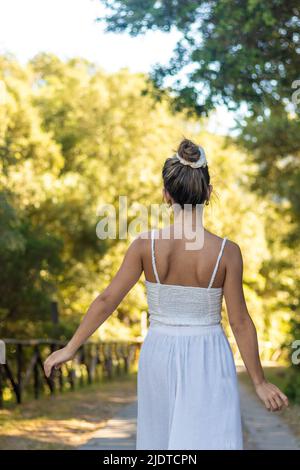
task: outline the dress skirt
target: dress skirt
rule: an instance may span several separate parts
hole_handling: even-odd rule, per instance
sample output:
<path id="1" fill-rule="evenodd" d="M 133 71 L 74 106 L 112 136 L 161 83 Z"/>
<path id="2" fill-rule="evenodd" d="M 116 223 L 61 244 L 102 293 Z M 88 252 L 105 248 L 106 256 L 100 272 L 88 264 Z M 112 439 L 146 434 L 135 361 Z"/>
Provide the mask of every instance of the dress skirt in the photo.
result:
<path id="1" fill-rule="evenodd" d="M 138 403 L 137 438 L 136 449 L 157 450 L 227 450 L 243 449 L 239 391 L 236 370 L 230 345 L 221 324 L 209 326 L 176 326 L 152 323 L 149 328 L 140 352 L 137 383 Z"/>

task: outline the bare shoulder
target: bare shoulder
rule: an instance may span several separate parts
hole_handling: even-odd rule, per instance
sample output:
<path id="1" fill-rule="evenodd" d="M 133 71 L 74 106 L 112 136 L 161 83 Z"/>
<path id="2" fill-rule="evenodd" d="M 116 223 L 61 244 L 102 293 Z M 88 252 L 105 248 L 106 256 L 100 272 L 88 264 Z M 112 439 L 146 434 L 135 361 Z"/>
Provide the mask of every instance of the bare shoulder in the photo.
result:
<path id="1" fill-rule="evenodd" d="M 236 255 L 241 253 L 241 250 L 239 244 L 227 238 L 226 241 L 225 248 L 226 246 L 226 251 L 232 255 Z"/>
<path id="2" fill-rule="evenodd" d="M 231 264 L 241 265 L 242 263 L 242 255 L 240 247 L 237 243 L 229 239 L 226 239 L 226 243 L 224 249 L 223 255 L 225 259 L 225 261 L 230 261 Z"/>
<path id="3" fill-rule="evenodd" d="M 131 243 L 129 249 L 134 250 L 142 254 L 147 248 L 149 245 L 149 241 L 151 238 L 151 231 L 144 231 L 146 232 L 142 232 L 135 237 Z"/>

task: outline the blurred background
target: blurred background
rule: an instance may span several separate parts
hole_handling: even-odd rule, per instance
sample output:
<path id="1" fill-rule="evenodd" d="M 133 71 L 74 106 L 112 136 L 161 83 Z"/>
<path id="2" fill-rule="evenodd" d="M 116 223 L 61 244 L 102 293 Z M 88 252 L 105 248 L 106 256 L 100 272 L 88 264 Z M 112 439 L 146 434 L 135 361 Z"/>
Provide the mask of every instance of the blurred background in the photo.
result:
<path id="1" fill-rule="evenodd" d="M 300 354 L 295 354 L 300 334 L 300 229 L 300 13 L 299 2 L 292 0 L 183 1 L 93 0 L 2 0 L 0 6 L 0 263 L 0 338 L 6 339 L 7 363 L 1 366 L 0 448 L 73 448 L 79 445 L 117 409 L 134 397 L 138 352 L 147 328 L 146 298 L 142 279 L 81 352 L 74 364 L 49 381 L 43 376 L 42 363 L 45 356 L 68 340 L 93 299 L 108 283 L 119 267 L 130 240 L 101 240 L 96 236 L 97 208 L 102 204 L 113 204 L 117 211 L 120 194 L 128 196 L 128 205 L 161 203 L 161 167 L 184 135 L 206 148 L 214 190 L 213 202 L 206 208 L 205 222 L 208 228 L 237 242 L 241 247 L 244 259 L 244 287 L 250 313 L 257 327 L 262 357 L 268 376 L 288 393 L 292 406 L 282 417 L 300 437 Z M 136 214 L 131 208 L 128 215 L 129 222 Z M 240 357 L 232 341 L 237 364 Z"/>

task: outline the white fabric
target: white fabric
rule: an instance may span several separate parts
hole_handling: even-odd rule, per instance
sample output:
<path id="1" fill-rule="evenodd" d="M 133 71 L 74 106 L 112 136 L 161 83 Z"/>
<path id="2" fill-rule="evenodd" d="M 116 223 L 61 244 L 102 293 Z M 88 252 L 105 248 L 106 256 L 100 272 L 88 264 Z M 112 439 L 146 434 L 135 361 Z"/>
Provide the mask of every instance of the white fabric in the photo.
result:
<path id="1" fill-rule="evenodd" d="M 205 167 L 207 166 L 207 162 L 205 152 L 203 148 L 199 146 L 200 157 L 199 158 L 196 162 L 194 162 L 186 160 L 183 158 L 177 153 L 176 152 L 176 157 L 180 162 L 181 164 L 192 167 L 193 168 L 200 168 Z"/>
<path id="2" fill-rule="evenodd" d="M 220 261 L 225 243 L 224 239 L 209 288 L 200 288 L 161 284 L 156 269 L 153 235 L 151 244 L 153 268 L 157 284 L 146 281 L 150 318 L 150 326 L 140 352 L 138 372 L 138 394 L 137 449 L 158 450 L 243 449 L 239 396 L 235 365 L 229 344 L 220 322 L 221 318 L 222 289 L 211 287 Z"/>
<path id="3" fill-rule="evenodd" d="M 225 237 L 222 242 L 221 248 L 219 253 L 215 267 L 212 275 L 211 278 L 208 288 L 210 289 L 212 286 L 217 272 L 218 268 L 223 252 L 226 241 L 227 240 L 226 237 Z"/>
<path id="4" fill-rule="evenodd" d="M 219 323 L 221 319 L 222 288 L 215 288 L 211 289 L 161 284 L 159 283 L 152 283 L 146 280 L 146 288 L 148 304 L 148 308 L 150 319 L 150 323 L 159 322 L 172 325 L 210 325 Z"/>
<path id="5" fill-rule="evenodd" d="M 156 266 L 155 255 L 154 243 L 155 239 L 154 230 L 152 230 L 151 233 L 151 249 L 152 265 L 156 281 L 158 283 L 160 282 L 159 279 Z"/>

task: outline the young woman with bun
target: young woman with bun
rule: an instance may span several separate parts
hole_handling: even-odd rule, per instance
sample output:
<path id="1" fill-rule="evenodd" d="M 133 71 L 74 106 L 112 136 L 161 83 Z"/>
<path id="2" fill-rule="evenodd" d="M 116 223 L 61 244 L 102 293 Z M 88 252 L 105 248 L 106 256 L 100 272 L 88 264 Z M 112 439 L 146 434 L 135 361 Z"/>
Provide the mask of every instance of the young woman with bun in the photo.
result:
<path id="1" fill-rule="evenodd" d="M 214 449 L 243 449 L 239 393 L 237 378 L 232 352 L 221 322 L 222 299 L 225 298 L 229 322 L 248 373 L 258 396 L 270 411 L 276 411 L 288 405 L 287 397 L 274 385 L 267 381 L 260 362 L 256 330 L 247 309 L 243 291 L 243 263 L 240 248 L 235 242 L 208 231 L 203 225 L 202 212 L 205 205 L 209 203 L 212 191 L 207 161 L 204 149 L 185 138 L 180 144 L 176 153 L 165 161 L 162 171 L 164 200 L 174 209 L 174 223 L 160 230 L 154 229 L 137 237 L 130 245 L 119 270 L 107 288 L 94 300 L 81 324 L 66 347 L 51 354 L 45 362 L 45 372 L 48 377 L 52 369 L 73 358 L 77 350 L 112 313 L 144 272 L 149 310 L 150 325 L 140 352 L 137 389 L 138 393 L 137 449 L 187 450 Z"/>

